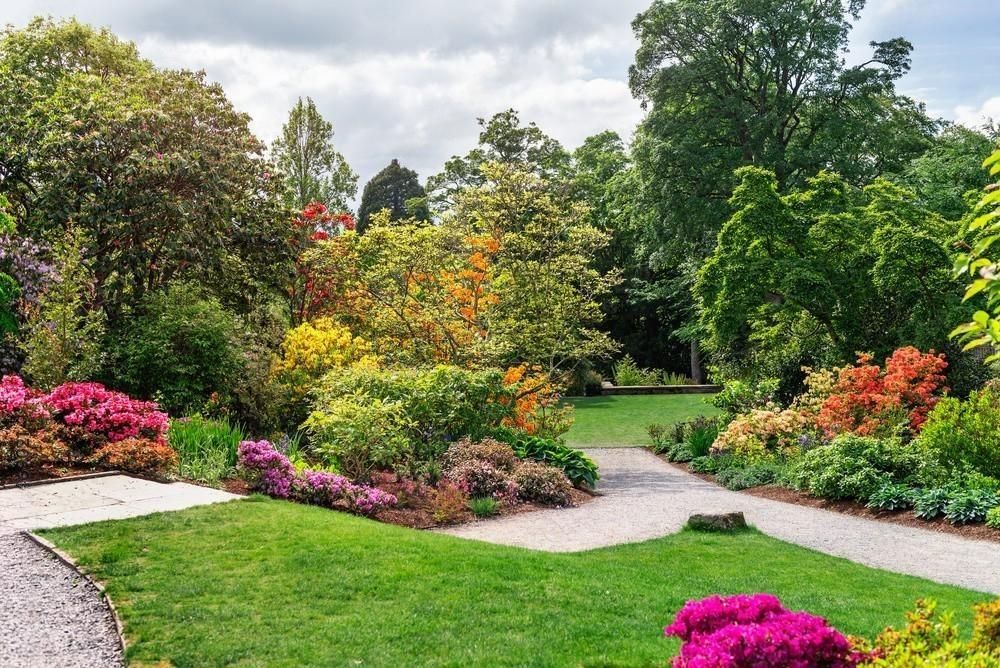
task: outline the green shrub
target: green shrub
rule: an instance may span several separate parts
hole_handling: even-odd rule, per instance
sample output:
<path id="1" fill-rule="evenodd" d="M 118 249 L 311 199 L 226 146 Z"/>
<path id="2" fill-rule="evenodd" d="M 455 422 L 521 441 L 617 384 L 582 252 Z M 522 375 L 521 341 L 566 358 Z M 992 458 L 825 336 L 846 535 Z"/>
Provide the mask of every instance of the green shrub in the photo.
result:
<path id="1" fill-rule="evenodd" d="M 732 467 L 734 461 L 732 457 L 727 454 L 722 456 L 706 456 L 694 458 L 690 462 L 690 467 L 693 472 L 707 474 L 715 474 L 724 469 Z"/>
<path id="2" fill-rule="evenodd" d="M 867 507 L 876 509 L 893 511 L 912 508 L 914 504 L 914 491 L 908 485 L 889 482 L 885 482 L 875 490 L 868 499 Z"/>
<path id="3" fill-rule="evenodd" d="M 918 490 L 913 493 L 913 501 L 914 513 L 919 519 L 932 520 L 944 515 L 949 501 L 949 490 L 941 487 L 930 488 Z"/>
<path id="4" fill-rule="evenodd" d="M 526 460 L 535 460 L 561 469 L 574 486 L 582 488 L 594 488 L 599 480 L 598 465 L 581 451 L 572 448 L 556 440 L 527 435 L 513 430 L 504 429 L 496 431 L 496 436 L 511 445 L 518 458 Z"/>
<path id="5" fill-rule="evenodd" d="M 212 420 L 196 415 L 191 417 L 172 420 L 168 431 L 168 442 L 178 456 L 178 472 L 182 477 L 211 483 L 230 476 L 234 473 L 237 461 L 237 451 L 239 444 L 247 438 L 240 427 L 232 424 L 227 420 Z"/>
<path id="6" fill-rule="evenodd" d="M 116 379 L 132 394 L 156 399 L 169 413 L 184 414 L 201 410 L 212 396 L 221 397 L 224 403 L 244 368 L 245 362 L 242 356 L 242 326 L 238 318 L 226 310 L 216 298 L 206 295 L 200 287 L 186 283 L 174 283 L 166 291 L 150 293 L 142 302 L 140 312 L 132 321 L 116 354 Z"/>
<path id="7" fill-rule="evenodd" d="M 674 443 L 665 453 L 669 461 L 683 463 L 690 462 L 698 457 L 687 443 L 679 442 L 681 443 Z M 706 456 L 703 453 L 701 457 Z"/>
<path id="8" fill-rule="evenodd" d="M 778 480 L 783 469 L 779 464 L 772 462 L 763 462 L 749 465 L 745 467 L 734 467 L 722 469 L 716 474 L 718 482 L 727 488 L 733 490 L 740 490 L 772 484 Z"/>
<path id="9" fill-rule="evenodd" d="M 614 364 L 613 371 L 616 386 L 641 386 L 662 385 L 662 372 L 656 369 L 650 369 L 640 368 L 633 358 L 628 355 Z"/>
<path id="10" fill-rule="evenodd" d="M 496 514 L 500 507 L 500 502 L 493 498 L 488 497 L 474 497 L 469 500 L 468 507 L 476 517 L 481 518 L 489 517 Z"/>
<path id="11" fill-rule="evenodd" d="M 699 417 L 688 421 L 685 427 L 685 442 L 695 457 L 707 456 L 720 431 L 719 420 L 709 417 Z"/>
<path id="12" fill-rule="evenodd" d="M 731 417 L 748 412 L 755 409 L 760 409 L 774 403 L 780 382 L 778 378 L 770 378 L 754 382 L 738 380 L 727 381 L 720 392 L 712 397 L 711 403 Z"/>
<path id="13" fill-rule="evenodd" d="M 970 394 L 966 401 L 948 397 L 941 399 L 929 415 L 921 433 L 919 440 L 936 455 L 943 465 L 953 468 L 965 465 L 986 475 L 1000 478 L 1000 384 L 993 383 L 981 390 Z"/>
<path id="14" fill-rule="evenodd" d="M 986 525 L 995 529 L 1000 529 L 1000 506 L 996 506 L 988 511 L 986 517 Z"/>
<path id="15" fill-rule="evenodd" d="M 949 494 L 948 501 L 945 511 L 945 518 L 953 524 L 981 523 L 985 521 L 990 510 L 1000 504 L 1000 497 L 994 492 L 982 489 L 957 489 Z"/>
<path id="16" fill-rule="evenodd" d="M 886 482 L 916 485 L 922 482 L 940 478 L 940 473 L 931 456 L 916 443 L 904 444 L 899 439 L 881 439 L 848 435 L 842 435 L 827 445 L 806 452 L 792 464 L 786 476 L 792 487 L 809 492 L 813 496 L 834 500 L 847 499 L 868 500 L 874 492 Z"/>
<path id="17" fill-rule="evenodd" d="M 538 462 L 523 462 L 514 470 L 514 480 L 518 488 L 518 494 L 521 499 L 549 505 L 567 505 L 570 501 L 570 491 L 572 487 L 567 477 L 557 468 Z"/>
<path id="18" fill-rule="evenodd" d="M 313 444 L 313 451 L 324 463 L 331 465 L 348 478 L 366 480 L 378 469 L 404 470 L 413 463 L 415 452 L 407 428 L 409 419 L 402 403 L 377 398 L 360 400 L 356 395 L 325 400 L 321 410 L 314 411 L 306 421 L 305 426 Z"/>
<path id="19" fill-rule="evenodd" d="M 441 455 L 451 442 L 462 437 L 478 440 L 490 435 L 513 413 L 512 391 L 504 385 L 502 372 L 495 370 L 470 370 L 452 366 L 440 366 L 429 369 L 422 368 L 382 370 L 367 368 L 352 368 L 335 371 L 325 376 L 316 392 L 310 422 L 327 412 L 333 402 L 353 404 L 358 410 L 376 403 L 398 407 L 384 416 L 394 422 L 385 428 L 397 435 L 401 435 L 412 444 L 414 457 L 419 461 L 433 460 Z"/>

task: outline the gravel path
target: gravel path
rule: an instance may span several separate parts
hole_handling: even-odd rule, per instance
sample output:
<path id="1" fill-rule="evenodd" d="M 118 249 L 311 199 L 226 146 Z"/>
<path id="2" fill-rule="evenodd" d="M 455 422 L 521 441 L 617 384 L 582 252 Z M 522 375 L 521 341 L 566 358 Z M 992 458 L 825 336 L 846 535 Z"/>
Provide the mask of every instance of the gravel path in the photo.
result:
<path id="1" fill-rule="evenodd" d="M 773 537 L 874 567 L 1000 595 L 1000 547 L 994 542 L 971 540 L 948 534 L 872 520 L 732 492 L 669 465 L 642 448 L 587 450 L 599 465 L 602 478 L 599 489 L 604 496 L 577 508 L 540 511 L 474 523 L 444 530 L 449 535 L 554 552 L 571 552 L 645 540 L 678 532 L 692 513 L 743 511 L 749 523 Z"/>
<path id="2" fill-rule="evenodd" d="M 122 653 L 113 618 L 98 590 L 90 583 L 48 552 L 21 534 L 0 535 L 0 656 L 0 666 L 15 668 L 59 667 L 64 668 L 98 668 L 123 666 Z"/>

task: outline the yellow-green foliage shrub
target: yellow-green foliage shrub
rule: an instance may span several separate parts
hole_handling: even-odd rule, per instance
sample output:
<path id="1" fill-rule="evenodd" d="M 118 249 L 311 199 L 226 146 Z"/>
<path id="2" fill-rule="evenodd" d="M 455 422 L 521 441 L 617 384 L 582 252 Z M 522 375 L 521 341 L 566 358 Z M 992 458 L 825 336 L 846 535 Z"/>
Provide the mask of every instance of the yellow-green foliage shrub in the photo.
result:
<path id="1" fill-rule="evenodd" d="M 302 323 L 286 333 L 281 345 L 280 355 L 273 360 L 271 368 L 271 377 L 284 410 L 286 426 L 296 426 L 304 420 L 307 413 L 307 399 L 309 393 L 323 376 L 332 370 L 358 366 L 372 368 L 378 368 L 378 359 L 372 352 L 371 346 L 365 339 L 353 335 L 349 329 L 328 318 L 319 318 L 313 321 Z"/>

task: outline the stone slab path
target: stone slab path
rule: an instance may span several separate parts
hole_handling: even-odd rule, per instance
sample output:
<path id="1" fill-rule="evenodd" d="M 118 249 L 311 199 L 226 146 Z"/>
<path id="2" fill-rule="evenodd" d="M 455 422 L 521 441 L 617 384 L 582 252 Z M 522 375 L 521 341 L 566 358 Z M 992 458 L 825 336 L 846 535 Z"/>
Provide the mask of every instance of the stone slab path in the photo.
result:
<path id="1" fill-rule="evenodd" d="M 0 490 L 0 535 L 29 530 L 140 516 L 156 512 L 179 510 L 194 506 L 231 500 L 239 497 L 223 491 L 180 482 L 166 484 L 123 475 L 112 475 Z"/>
<path id="2" fill-rule="evenodd" d="M 604 495 L 580 507 L 533 512 L 446 529 L 442 532 L 461 537 L 554 552 L 573 552 L 650 539 L 678 532 L 692 513 L 743 511 L 750 524 L 772 537 L 874 567 L 1000 595 L 1000 544 L 883 522 L 732 492 L 671 466 L 643 448 L 595 449 L 586 451 L 599 464 L 602 478 L 598 490 Z"/>

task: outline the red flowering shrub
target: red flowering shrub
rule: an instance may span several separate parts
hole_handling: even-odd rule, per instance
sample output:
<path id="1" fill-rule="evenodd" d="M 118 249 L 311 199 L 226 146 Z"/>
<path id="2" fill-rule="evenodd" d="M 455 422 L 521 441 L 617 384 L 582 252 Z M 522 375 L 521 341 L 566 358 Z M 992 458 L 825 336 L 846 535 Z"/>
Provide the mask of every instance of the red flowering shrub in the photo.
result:
<path id="1" fill-rule="evenodd" d="M 63 436 L 74 446 L 85 451 L 99 446 L 106 442 L 115 442 L 127 439 L 142 439 L 165 442 L 169 416 L 159 410 L 156 403 L 136 400 L 122 393 L 109 390 L 99 383 L 66 383 L 57 387 L 41 400 L 58 423 L 65 426 Z"/>
<path id="2" fill-rule="evenodd" d="M 904 347 L 896 350 L 886 361 L 884 370 L 871 362 L 872 356 L 865 354 L 859 356 L 857 365 L 841 368 L 831 393 L 822 404 L 817 419 L 819 426 L 829 438 L 846 432 L 860 435 L 889 436 L 902 424 L 917 433 L 938 399 L 937 393 L 944 391 L 945 371 L 947 363 L 943 354 L 923 353 L 912 347 Z"/>
<path id="3" fill-rule="evenodd" d="M 675 636 L 684 641 L 679 655 L 673 661 L 674 668 L 852 668 L 867 656 L 853 650 L 850 640 L 819 617 L 803 612 L 791 612 L 784 608 L 776 597 L 765 594 L 727 596 L 714 596 L 698 601 L 689 601 L 678 613 L 673 624 L 664 629 L 665 635 Z"/>
<path id="4" fill-rule="evenodd" d="M 128 438 L 120 440 L 106 443 L 92 454 L 87 461 L 107 468 L 136 473 L 159 474 L 165 473 L 177 465 L 177 454 L 166 442 L 139 438 Z"/>

